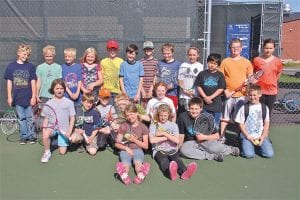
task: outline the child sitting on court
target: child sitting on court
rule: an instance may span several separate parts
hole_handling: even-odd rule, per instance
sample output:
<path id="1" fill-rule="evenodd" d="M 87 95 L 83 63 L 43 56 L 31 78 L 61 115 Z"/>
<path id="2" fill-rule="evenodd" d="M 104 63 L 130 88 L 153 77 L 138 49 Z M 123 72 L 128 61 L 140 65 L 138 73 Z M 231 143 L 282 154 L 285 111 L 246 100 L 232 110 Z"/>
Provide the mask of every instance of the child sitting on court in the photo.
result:
<path id="1" fill-rule="evenodd" d="M 203 160 L 215 160 L 219 162 L 223 162 L 223 156 L 228 155 L 239 156 L 239 148 L 226 145 L 219 141 L 220 137 L 219 133 L 214 126 L 214 120 L 211 114 L 203 112 L 203 100 L 198 97 L 193 97 L 189 102 L 189 112 L 184 112 L 179 115 L 177 123 L 179 128 L 181 149 L 180 150 L 182 155 L 188 158 Z M 207 125 L 211 124 L 212 128 L 210 134 L 207 129 L 203 129 L 198 131 L 194 130 L 194 125 L 197 119 L 201 118 L 205 121 Z"/>
<path id="2" fill-rule="evenodd" d="M 152 145 L 153 157 L 158 164 L 160 168 L 164 175 L 168 177 L 173 181 L 177 179 L 177 172 L 183 180 L 188 180 L 197 170 L 197 165 L 195 162 L 191 162 L 187 167 L 185 165 L 181 159 L 178 152 L 179 138 L 179 131 L 178 127 L 176 123 L 170 121 L 171 117 L 171 111 L 168 105 L 162 103 L 158 108 L 155 115 L 155 119 L 156 123 L 152 123 L 150 126 L 150 131 L 149 136 L 150 142 Z"/>
<path id="3" fill-rule="evenodd" d="M 98 131 L 104 134 L 109 134 L 110 132 L 110 128 L 108 127 L 97 127 L 101 121 L 99 112 L 98 112 L 93 108 L 94 98 L 93 94 L 89 93 L 87 93 L 83 95 L 82 100 L 82 106 L 78 107 L 78 109 L 82 109 L 77 111 L 76 118 L 76 123 L 75 127 L 76 127 L 72 135 L 71 136 L 70 141 L 73 143 L 80 143 L 84 141 L 87 152 L 91 155 L 96 155 L 97 151 L 99 147 L 97 143 L 97 140 L 99 136 Z"/>
<path id="4" fill-rule="evenodd" d="M 254 84 L 249 86 L 248 91 L 248 96 L 249 102 L 240 107 L 237 113 L 235 120 L 239 125 L 241 132 L 240 136 L 241 144 L 241 148 L 242 150 L 241 155 L 246 158 L 252 158 L 255 156 L 255 152 L 264 157 L 269 158 L 273 157 L 274 153 L 271 141 L 268 137 L 269 135 L 269 128 L 270 124 L 269 111 L 268 107 L 264 104 L 260 103 L 260 98 L 262 95 L 261 89 L 259 85 Z"/>
<path id="5" fill-rule="evenodd" d="M 117 139 L 116 140 L 115 147 L 120 150 L 120 161 L 116 165 L 116 170 L 124 184 L 127 185 L 131 183 L 131 179 L 128 174 L 129 168 L 133 162 L 136 175 L 134 179 L 134 184 L 139 184 L 143 182 L 145 178 L 148 174 L 150 169 L 150 164 L 145 162 L 144 161 L 144 155 L 143 148 L 144 150 L 148 149 L 148 138 L 149 130 L 144 124 L 139 121 L 138 116 L 138 111 L 135 105 L 131 104 L 125 107 L 124 113 L 126 118 L 126 122 L 121 125 L 118 131 Z"/>

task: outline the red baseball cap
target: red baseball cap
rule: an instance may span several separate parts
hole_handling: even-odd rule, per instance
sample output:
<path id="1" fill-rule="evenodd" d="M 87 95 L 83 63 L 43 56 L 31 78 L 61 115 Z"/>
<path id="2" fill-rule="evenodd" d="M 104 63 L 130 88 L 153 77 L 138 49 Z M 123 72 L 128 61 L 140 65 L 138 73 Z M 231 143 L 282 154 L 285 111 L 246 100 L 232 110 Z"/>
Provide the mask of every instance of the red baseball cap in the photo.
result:
<path id="1" fill-rule="evenodd" d="M 116 48 L 114 49 L 119 49 L 119 45 L 117 41 L 115 40 L 110 40 L 108 41 L 107 42 L 107 49 Z"/>

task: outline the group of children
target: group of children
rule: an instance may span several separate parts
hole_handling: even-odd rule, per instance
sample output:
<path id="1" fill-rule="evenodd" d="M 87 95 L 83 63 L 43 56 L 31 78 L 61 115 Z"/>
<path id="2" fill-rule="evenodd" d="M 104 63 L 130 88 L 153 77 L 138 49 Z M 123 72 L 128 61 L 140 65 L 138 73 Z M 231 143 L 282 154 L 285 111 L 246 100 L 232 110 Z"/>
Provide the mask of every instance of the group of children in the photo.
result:
<path id="1" fill-rule="evenodd" d="M 7 81 L 8 106 L 15 106 L 20 126 L 20 144 L 35 143 L 37 137 L 33 127 L 33 115 L 31 107 L 37 103 L 46 104 L 56 111 L 57 120 L 56 129 L 49 125 L 46 112 L 43 108 L 41 114 L 44 119 L 42 127 L 44 150 L 41 162 L 48 162 L 51 157 L 50 147 L 53 136 L 57 135 L 60 154 L 65 154 L 69 145 L 83 143 L 86 150 L 90 155 L 95 155 L 99 149 L 105 148 L 108 144 L 119 152 L 120 161 L 116 165 L 116 170 L 124 184 L 129 185 L 132 181 L 127 172 L 133 163 L 136 175 L 132 182 L 141 184 L 150 171 L 150 164 L 144 161 L 144 152 L 151 145 L 153 159 L 157 162 L 163 174 L 173 180 L 177 179 L 178 173 L 183 180 L 188 180 L 197 170 L 197 164 L 192 162 L 186 166 L 181 160 L 181 156 L 194 159 L 223 161 L 225 155 L 240 156 L 240 148 L 229 146 L 224 143 L 226 126 L 232 120 L 240 125 L 241 155 L 247 158 L 253 158 L 256 152 L 265 157 L 272 157 L 274 153 L 271 142 L 268 138 L 272 102 L 275 98 L 277 93 L 277 85 L 273 82 L 278 80 L 282 68 L 273 55 L 276 42 L 270 39 L 265 41 L 263 54 L 260 62 L 277 62 L 271 66 L 260 64 L 257 68 L 263 68 L 266 76 L 270 75 L 275 76 L 272 83 L 261 80 L 262 85 L 251 84 L 247 90 L 235 91 L 253 72 L 252 64 L 246 59 L 240 56 L 242 45 L 241 40 L 235 39 L 230 42 L 231 56 L 222 61 L 220 54 L 210 54 L 207 59 L 208 69 L 204 70 L 202 64 L 198 62 L 199 54 L 199 49 L 195 47 L 190 47 L 187 52 L 188 62 L 181 63 L 173 58 L 174 48 L 172 44 L 166 43 L 161 48 L 163 59 L 159 61 L 153 57 L 154 47 L 152 41 L 146 41 L 143 45 L 145 56 L 141 61 L 136 60 L 138 49 L 137 45 L 131 44 L 126 47 L 126 61 L 118 57 L 119 45 L 116 40 L 109 40 L 106 45 L 108 56 L 100 61 L 95 48 L 89 47 L 84 53 L 79 65 L 76 61 L 76 49 L 68 48 L 64 50 L 65 63 L 60 66 L 54 62 L 56 48 L 48 44 L 43 50 L 45 62 L 35 68 L 29 61 L 31 50 L 29 45 L 21 44 L 17 52 L 17 60 L 8 65 L 4 77 Z M 212 134 L 196 132 L 193 128 L 195 121 L 204 112 L 214 117 L 214 129 Z M 272 98 L 261 92 L 272 85 Z M 267 106 L 259 99 L 269 99 Z M 227 97 L 224 102 L 223 96 Z"/>

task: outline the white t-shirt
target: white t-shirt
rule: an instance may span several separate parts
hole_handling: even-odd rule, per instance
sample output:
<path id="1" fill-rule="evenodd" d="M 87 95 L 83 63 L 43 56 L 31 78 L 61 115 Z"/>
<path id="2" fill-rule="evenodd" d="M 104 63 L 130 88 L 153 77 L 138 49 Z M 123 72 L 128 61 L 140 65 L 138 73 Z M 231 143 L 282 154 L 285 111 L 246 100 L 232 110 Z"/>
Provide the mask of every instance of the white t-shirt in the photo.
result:
<path id="1" fill-rule="evenodd" d="M 183 81 L 183 88 L 189 90 L 189 89 L 193 90 L 195 96 L 197 93 L 197 92 L 193 86 L 196 78 L 199 73 L 199 72 L 203 71 L 203 66 L 201 63 L 197 62 L 192 64 L 193 63 L 187 62 L 185 62 L 180 65 L 178 75 L 178 80 Z M 190 97 L 186 95 L 180 89 L 180 93 L 179 98 L 191 99 L 190 98 Z"/>
<path id="2" fill-rule="evenodd" d="M 255 104 L 249 105 L 249 114 L 247 118 L 246 122 L 245 122 L 245 118 L 244 105 L 238 110 L 235 120 L 235 122 L 240 123 L 245 123 L 245 125 L 247 133 L 254 137 L 258 137 L 262 135 L 263 129 L 262 109 L 260 102 L 259 104 Z M 266 108 L 266 115 L 265 122 L 269 122 L 270 121 L 269 116 L 269 110 L 267 106 Z"/>
<path id="3" fill-rule="evenodd" d="M 159 105 L 164 104 L 168 104 L 171 109 L 173 115 L 177 114 L 176 113 L 176 110 L 174 106 L 173 102 L 170 98 L 166 97 L 165 97 L 161 100 L 156 99 L 158 98 L 154 98 L 150 99 L 148 103 L 147 102 L 146 113 L 149 114 L 153 113 L 153 111 L 157 109 Z"/>

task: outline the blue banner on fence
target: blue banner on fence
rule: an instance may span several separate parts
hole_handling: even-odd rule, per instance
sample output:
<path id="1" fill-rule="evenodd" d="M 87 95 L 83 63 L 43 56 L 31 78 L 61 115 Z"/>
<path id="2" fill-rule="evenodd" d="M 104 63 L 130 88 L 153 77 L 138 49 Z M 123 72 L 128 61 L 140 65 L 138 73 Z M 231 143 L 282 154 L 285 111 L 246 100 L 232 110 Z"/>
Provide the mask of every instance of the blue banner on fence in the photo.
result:
<path id="1" fill-rule="evenodd" d="M 227 45 L 226 55 L 227 57 L 230 56 L 230 52 L 229 45 L 231 39 L 238 38 L 242 41 L 242 44 L 243 48 L 241 54 L 244 57 L 249 59 L 250 57 L 250 49 L 251 25 L 249 24 L 228 24 L 227 27 L 227 33 L 226 37 Z"/>

